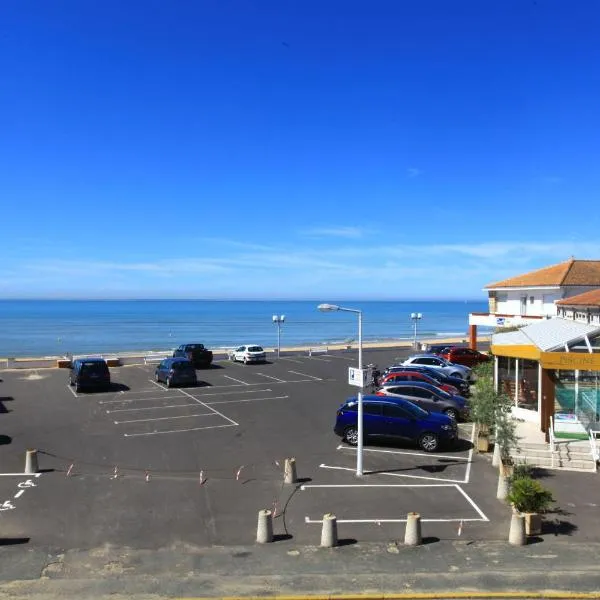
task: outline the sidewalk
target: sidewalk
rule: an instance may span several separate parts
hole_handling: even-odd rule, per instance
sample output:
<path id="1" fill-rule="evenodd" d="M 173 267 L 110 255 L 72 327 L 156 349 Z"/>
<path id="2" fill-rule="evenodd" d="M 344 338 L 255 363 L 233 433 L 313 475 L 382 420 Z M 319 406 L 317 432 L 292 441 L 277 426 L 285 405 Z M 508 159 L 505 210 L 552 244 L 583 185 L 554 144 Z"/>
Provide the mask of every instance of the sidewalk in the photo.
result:
<path id="1" fill-rule="evenodd" d="M 183 545 L 156 550 L 139 550 L 105 547 L 82 551 L 46 551 L 15 545 L 0 547 L 1 579 L 0 598 L 51 598 L 66 597 L 95 598 L 118 594 L 139 597 L 194 597 L 308 595 L 365 595 L 434 593 L 439 597 L 468 597 L 470 593 L 549 593 L 593 593 L 600 592 L 597 558 L 600 551 L 600 543 L 570 543 L 566 538 L 545 536 L 531 541 L 525 547 L 511 547 L 505 542 L 451 542 L 429 538 L 421 547 L 409 548 L 400 543 L 376 544 L 351 543 L 334 549 L 294 545 L 292 540 L 260 546 L 202 548 Z"/>

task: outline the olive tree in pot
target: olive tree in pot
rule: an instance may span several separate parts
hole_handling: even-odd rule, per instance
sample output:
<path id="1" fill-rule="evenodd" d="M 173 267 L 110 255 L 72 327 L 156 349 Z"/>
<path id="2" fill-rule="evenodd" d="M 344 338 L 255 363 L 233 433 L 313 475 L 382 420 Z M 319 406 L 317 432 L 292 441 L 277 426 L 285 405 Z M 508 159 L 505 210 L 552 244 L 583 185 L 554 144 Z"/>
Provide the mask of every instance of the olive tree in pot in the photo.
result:
<path id="1" fill-rule="evenodd" d="M 494 428 L 495 436 L 495 442 L 500 448 L 501 465 L 500 466 L 501 474 L 505 476 L 512 476 L 514 468 L 514 462 L 512 456 L 513 450 L 517 449 L 518 439 L 516 432 L 516 423 L 510 413 L 502 408 L 498 408 L 496 412 L 496 416 Z"/>
<path id="2" fill-rule="evenodd" d="M 494 389 L 493 379 L 487 363 L 483 363 L 474 369 L 476 379 L 473 392 L 468 402 L 470 414 L 473 421 L 477 427 L 477 450 L 480 452 L 488 452 L 490 444 L 490 436 L 495 419 L 497 394 Z"/>
<path id="3" fill-rule="evenodd" d="M 526 535 L 537 535 L 541 534 L 542 528 L 542 515 L 551 505 L 555 501 L 551 492 L 529 476 L 528 475 L 516 477 L 511 479 L 511 487 L 507 499 L 513 506 L 514 510 L 524 515 L 525 519 Z"/>

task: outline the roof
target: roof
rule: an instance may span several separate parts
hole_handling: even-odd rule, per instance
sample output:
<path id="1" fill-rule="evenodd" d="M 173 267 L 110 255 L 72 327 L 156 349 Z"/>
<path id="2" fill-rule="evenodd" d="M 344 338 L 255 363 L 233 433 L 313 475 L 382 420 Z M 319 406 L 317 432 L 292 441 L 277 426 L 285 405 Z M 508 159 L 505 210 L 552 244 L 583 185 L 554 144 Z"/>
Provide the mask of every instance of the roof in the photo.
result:
<path id="1" fill-rule="evenodd" d="M 493 336 L 493 345 L 535 345 L 541 350 L 546 352 L 558 349 L 589 336 L 600 334 L 600 327 L 583 323 L 576 322 L 569 319 L 555 318 L 545 320 L 523 327 L 517 331 L 497 334 Z"/>
<path id="2" fill-rule="evenodd" d="M 563 286 L 574 286 L 589 285 L 600 286 L 600 260 L 578 260 L 573 258 L 566 261 L 527 273 L 487 285 L 484 289 L 489 289 L 513 287 Z"/>
<path id="3" fill-rule="evenodd" d="M 591 290 L 571 297 L 565 298 L 555 302 L 556 305 L 563 306 L 600 306 L 600 289 L 595 290 Z"/>

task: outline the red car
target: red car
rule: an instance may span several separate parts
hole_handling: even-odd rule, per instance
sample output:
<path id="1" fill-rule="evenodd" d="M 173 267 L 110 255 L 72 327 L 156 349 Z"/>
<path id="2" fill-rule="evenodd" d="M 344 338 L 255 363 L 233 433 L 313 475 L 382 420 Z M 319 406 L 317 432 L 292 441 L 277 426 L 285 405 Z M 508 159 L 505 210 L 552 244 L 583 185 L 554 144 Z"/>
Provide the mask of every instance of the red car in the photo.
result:
<path id="1" fill-rule="evenodd" d="M 396 371 L 398 372 L 393 372 L 382 378 L 379 383 L 379 386 L 383 387 L 385 385 L 402 382 L 406 382 L 419 381 L 431 384 L 436 387 L 453 395 L 460 395 L 460 391 L 455 387 L 451 385 L 441 383 L 425 373 L 414 371 Z"/>
<path id="2" fill-rule="evenodd" d="M 455 347 L 457 346 L 449 348 L 439 355 L 441 356 L 450 362 L 462 365 L 469 367 L 473 367 L 481 363 L 490 361 L 490 357 L 486 354 L 476 351 L 466 347 Z"/>

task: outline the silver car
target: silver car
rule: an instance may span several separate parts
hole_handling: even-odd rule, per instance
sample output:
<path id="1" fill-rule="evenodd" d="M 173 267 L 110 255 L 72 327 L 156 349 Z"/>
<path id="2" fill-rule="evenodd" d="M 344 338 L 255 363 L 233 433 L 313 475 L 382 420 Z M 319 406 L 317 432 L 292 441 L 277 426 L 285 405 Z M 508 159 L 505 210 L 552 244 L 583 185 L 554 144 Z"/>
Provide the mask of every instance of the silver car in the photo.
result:
<path id="1" fill-rule="evenodd" d="M 463 365 L 454 364 L 447 361 L 443 358 L 432 354 L 421 354 L 419 355 L 413 355 L 400 364 L 404 366 L 419 366 L 426 367 L 438 370 L 451 377 L 457 377 L 468 381 L 471 377 L 471 369 Z"/>
<path id="2" fill-rule="evenodd" d="M 244 364 L 260 362 L 266 362 L 266 352 L 261 346 L 255 345 L 243 345 L 229 352 L 229 360 L 236 362 L 243 362 Z"/>

